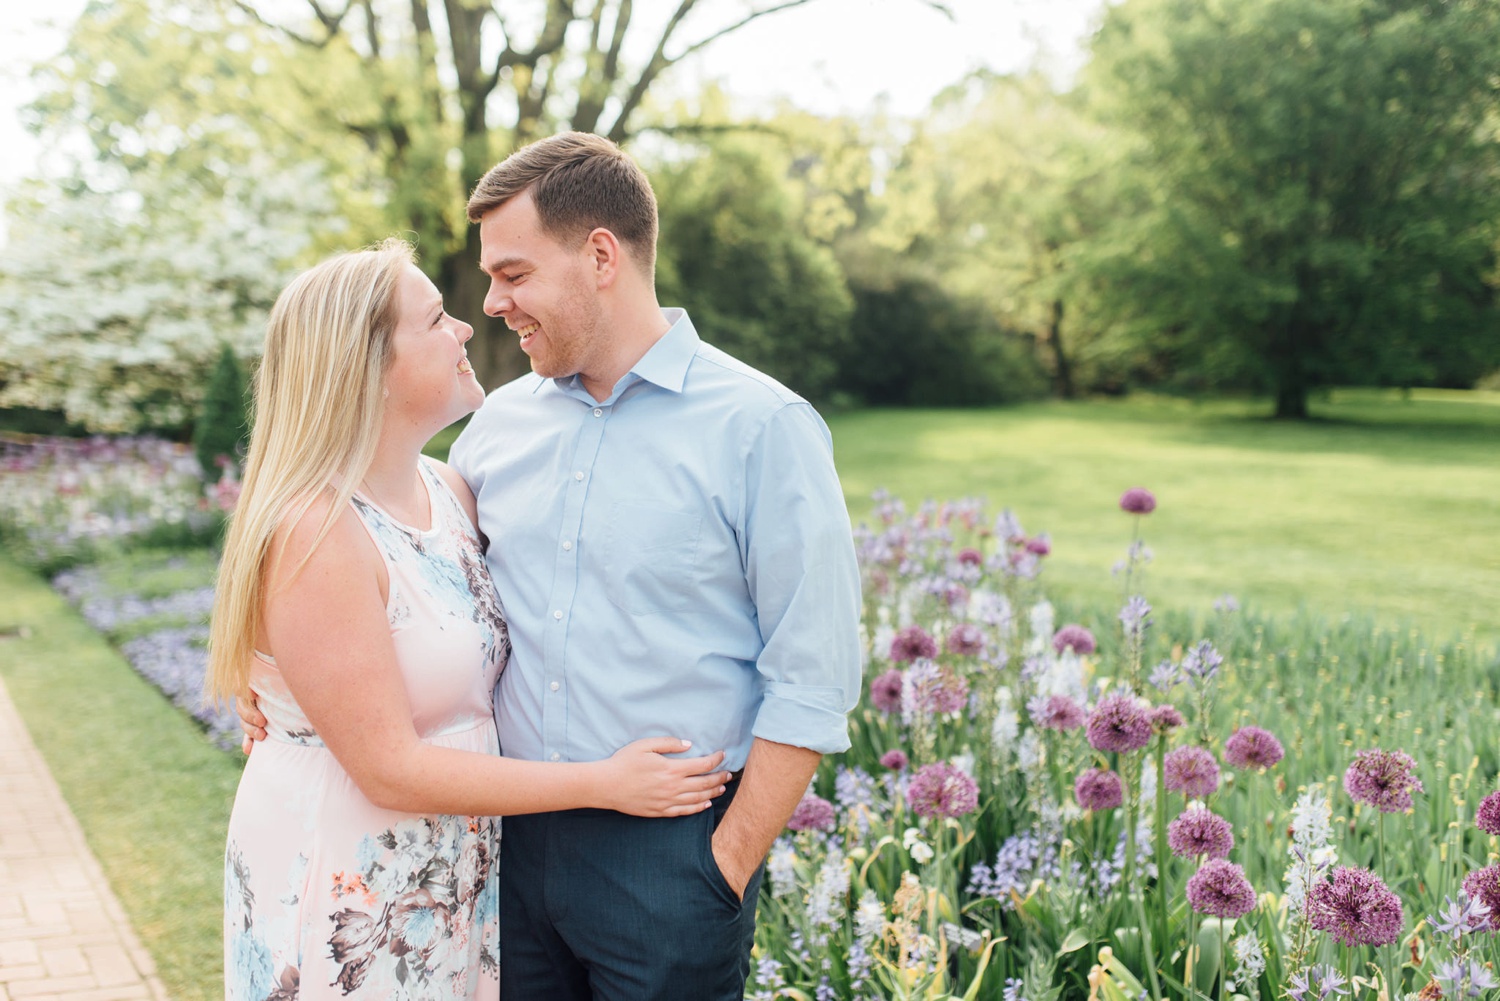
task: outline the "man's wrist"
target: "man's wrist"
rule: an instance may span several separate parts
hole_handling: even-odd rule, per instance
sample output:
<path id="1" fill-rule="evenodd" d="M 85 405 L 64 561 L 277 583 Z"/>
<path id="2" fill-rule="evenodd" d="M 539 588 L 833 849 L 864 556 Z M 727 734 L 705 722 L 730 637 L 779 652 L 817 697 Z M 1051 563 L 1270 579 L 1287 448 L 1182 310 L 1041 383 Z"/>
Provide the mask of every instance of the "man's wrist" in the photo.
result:
<path id="1" fill-rule="evenodd" d="M 728 860 L 739 870 L 747 874 L 752 873 L 764 857 L 769 847 L 758 851 L 753 844 L 748 844 L 735 820 L 736 809 L 731 805 L 714 834 L 713 840 L 720 857 Z"/>

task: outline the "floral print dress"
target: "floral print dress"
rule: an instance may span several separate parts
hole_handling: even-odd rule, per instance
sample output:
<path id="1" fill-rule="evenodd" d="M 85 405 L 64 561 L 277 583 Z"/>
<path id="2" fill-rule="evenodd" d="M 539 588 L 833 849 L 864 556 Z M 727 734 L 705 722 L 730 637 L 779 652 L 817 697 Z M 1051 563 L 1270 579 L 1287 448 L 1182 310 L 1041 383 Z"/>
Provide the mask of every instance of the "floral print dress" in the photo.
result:
<path id="1" fill-rule="evenodd" d="M 353 997 L 421 1001 L 498 998 L 497 817 L 415 816 L 376 807 L 360 792 L 300 710 L 271 658 L 256 654 L 250 684 L 268 721 L 268 736 L 248 759 L 230 821 L 225 870 L 225 998 L 252 1001 Z M 431 744 L 490 754 L 500 753 L 492 713 L 493 686 L 509 655 L 509 638 L 474 529 L 454 494 L 424 459 L 421 470 L 431 502 L 432 528 L 425 532 L 405 526 L 358 494 L 351 502 L 385 560 L 389 573 L 388 619 L 418 734 Z"/>

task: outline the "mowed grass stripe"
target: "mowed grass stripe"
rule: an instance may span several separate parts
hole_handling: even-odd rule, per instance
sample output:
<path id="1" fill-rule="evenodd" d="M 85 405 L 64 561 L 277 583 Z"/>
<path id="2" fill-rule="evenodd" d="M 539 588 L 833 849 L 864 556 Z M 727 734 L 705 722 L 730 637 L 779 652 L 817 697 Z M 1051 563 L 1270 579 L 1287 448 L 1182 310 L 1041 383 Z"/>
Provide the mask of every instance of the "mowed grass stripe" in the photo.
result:
<path id="1" fill-rule="evenodd" d="M 169 995 L 178 1001 L 222 997 L 222 858 L 228 815 L 242 766 L 239 758 L 209 745 L 200 728 L 132 670 L 122 657 L 44 582 L 0 556 L 0 627 L 26 626 L 28 635 L 0 640 L 0 674 L 143 943 L 152 954 Z"/>

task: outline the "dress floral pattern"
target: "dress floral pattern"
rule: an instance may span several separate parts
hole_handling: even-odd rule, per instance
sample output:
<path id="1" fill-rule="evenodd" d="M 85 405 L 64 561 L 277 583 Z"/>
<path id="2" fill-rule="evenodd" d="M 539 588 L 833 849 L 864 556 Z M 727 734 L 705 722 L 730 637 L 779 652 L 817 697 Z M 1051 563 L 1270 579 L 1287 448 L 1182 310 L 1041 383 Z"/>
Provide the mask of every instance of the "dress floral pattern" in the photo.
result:
<path id="1" fill-rule="evenodd" d="M 297 706 L 271 658 L 257 654 L 250 683 L 268 720 L 268 737 L 248 759 L 231 817 L 225 867 L 225 994 L 232 1001 L 288 1001 L 319 998 L 404 999 L 415 1001 L 495 1001 L 498 997 L 497 817 L 416 816 L 377 808 L 362 795 Z M 453 493 L 424 460 L 422 472 L 431 501 L 432 528 L 424 533 L 404 525 L 358 494 L 352 504 L 385 560 L 390 581 L 387 615 L 418 732 L 424 740 L 443 746 L 498 755 L 491 701 L 495 682 L 509 655 L 508 633 L 473 528 Z"/>

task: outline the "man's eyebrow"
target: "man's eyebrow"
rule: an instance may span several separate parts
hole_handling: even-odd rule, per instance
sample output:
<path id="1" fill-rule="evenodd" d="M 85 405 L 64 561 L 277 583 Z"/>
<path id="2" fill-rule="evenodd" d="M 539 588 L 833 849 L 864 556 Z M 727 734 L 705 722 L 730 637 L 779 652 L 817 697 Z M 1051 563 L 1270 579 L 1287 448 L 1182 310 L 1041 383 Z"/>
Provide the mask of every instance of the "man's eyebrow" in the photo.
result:
<path id="1" fill-rule="evenodd" d="M 516 256 L 512 256 L 490 264 L 481 261 L 479 265 L 481 271 L 488 274 L 494 274 L 516 266 L 527 263 L 524 258 Z"/>

